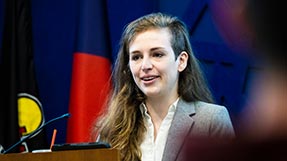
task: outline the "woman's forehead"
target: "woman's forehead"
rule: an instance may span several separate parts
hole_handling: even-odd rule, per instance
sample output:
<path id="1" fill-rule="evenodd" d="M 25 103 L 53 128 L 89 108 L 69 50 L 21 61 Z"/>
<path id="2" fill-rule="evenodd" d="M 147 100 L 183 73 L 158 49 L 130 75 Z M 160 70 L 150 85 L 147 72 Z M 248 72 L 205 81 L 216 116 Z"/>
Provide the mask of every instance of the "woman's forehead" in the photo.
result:
<path id="1" fill-rule="evenodd" d="M 129 52 L 131 52 L 142 49 L 143 48 L 164 48 L 169 47 L 171 46 L 170 42 L 171 36 L 170 32 L 166 29 L 149 29 L 151 30 L 147 30 L 136 35 L 133 40 L 129 43 Z"/>

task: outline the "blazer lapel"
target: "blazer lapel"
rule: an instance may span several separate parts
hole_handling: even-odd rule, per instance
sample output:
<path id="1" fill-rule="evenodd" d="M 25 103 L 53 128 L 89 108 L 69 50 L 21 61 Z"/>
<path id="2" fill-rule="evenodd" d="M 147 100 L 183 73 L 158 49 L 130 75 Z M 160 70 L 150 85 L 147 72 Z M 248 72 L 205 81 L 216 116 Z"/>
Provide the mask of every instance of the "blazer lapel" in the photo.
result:
<path id="1" fill-rule="evenodd" d="M 183 145 L 184 139 L 186 137 L 190 130 L 194 122 L 194 121 L 190 116 L 195 113 L 194 104 L 192 103 L 188 103 L 180 99 L 178 103 L 176 111 L 172 122 L 169 131 L 163 156 L 162 161 L 175 161 Z"/>

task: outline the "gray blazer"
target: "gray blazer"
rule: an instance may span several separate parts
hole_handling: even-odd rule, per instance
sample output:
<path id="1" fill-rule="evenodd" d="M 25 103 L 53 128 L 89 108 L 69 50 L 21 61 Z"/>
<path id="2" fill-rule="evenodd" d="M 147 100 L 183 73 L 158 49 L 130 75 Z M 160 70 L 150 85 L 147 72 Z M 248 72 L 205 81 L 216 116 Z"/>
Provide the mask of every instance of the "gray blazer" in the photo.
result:
<path id="1" fill-rule="evenodd" d="M 198 101 L 199 102 L 185 102 L 184 100 L 180 99 L 177 105 L 177 108 L 174 117 L 169 130 L 165 148 L 164 151 L 162 161 L 179 161 L 183 160 L 184 156 L 184 152 L 182 151 L 184 142 L 185 139 L 191 136 L 215 137 L 231 139 L 235 137 L 233 127 L 227 109 L 223 106 L 216 105 Z"/>

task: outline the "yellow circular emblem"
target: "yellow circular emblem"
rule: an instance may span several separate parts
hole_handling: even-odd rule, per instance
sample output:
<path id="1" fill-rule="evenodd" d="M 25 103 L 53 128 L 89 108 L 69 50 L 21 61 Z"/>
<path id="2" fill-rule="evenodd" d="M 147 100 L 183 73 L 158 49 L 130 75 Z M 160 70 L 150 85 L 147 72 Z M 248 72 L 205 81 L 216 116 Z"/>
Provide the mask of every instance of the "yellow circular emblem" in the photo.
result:
<path id="1" fill-rule="evenodd" d="M 24 93 L 18 95 L 18 110 L 19 124 L 20 128 L 24 128 L 25 130 L 26 131 L 22 131 L 22 136 L 27 135 L 35 130 L 39 127 L 40 127 L 43 122 L 44 122 L 41 104 L 40 103 L 37 98 L 31 95 Z"/>

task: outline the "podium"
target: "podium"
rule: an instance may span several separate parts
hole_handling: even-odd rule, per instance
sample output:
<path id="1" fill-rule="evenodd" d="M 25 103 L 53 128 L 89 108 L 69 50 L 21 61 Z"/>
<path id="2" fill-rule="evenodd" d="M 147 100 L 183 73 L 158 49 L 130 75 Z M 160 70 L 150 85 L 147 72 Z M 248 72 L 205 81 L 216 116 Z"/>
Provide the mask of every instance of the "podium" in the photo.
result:
<path id="1" fill-rule="evenodd" d="M 120 155 L 118 150 L 116 149 L 109 148 L 105 149 L 98 149 L 78 150 L 74 150 L 58 151 L 50 152 L 30 153 L 13 153 L 0 155 L 0 161 L 120 161 Z"/>

